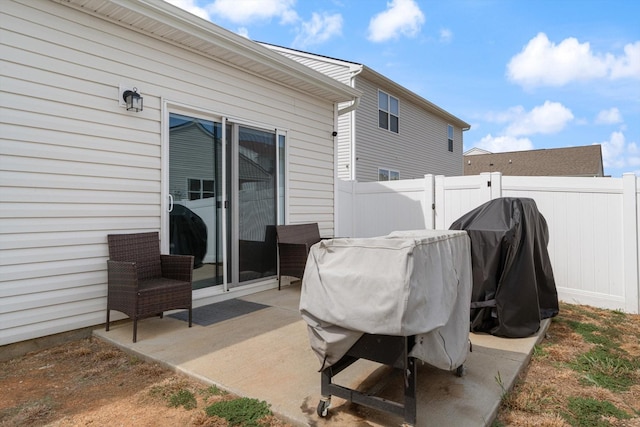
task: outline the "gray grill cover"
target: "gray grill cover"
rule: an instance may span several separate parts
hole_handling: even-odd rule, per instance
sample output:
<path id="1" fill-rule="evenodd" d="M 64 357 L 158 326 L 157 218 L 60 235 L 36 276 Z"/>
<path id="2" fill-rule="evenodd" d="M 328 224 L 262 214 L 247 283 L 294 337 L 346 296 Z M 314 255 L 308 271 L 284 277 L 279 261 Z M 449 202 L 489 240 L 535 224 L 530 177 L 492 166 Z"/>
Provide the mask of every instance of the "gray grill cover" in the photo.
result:
<path id="1" fill-rule="evenodd" d="M 410 355 L 441 369 L 452 370 L 463 364 L 468 352 L 470 302 L 472 282 L 469 236 L 463 231 L 420 230 L 395 232 L 385 237 L 323 240 L 311 248 L 303 278 L 299 312 L 308 325 L 310 342 L 324 369 L 338 361 L 364 333 L 400 336 L 416 335 L 416 343 Z"/>

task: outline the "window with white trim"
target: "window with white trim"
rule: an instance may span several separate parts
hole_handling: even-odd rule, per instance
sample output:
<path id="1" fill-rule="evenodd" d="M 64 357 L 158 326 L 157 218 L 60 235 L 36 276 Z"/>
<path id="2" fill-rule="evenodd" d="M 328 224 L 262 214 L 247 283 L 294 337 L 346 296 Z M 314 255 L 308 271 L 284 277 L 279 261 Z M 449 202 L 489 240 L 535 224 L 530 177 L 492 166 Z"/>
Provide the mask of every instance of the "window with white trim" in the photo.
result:
<path id="1" fill-rule="evenodd" d="M 400 178 L 400 173 L 397 171 L 389 169 L 383 168 L 378 168 L 378 181 L 388 181 L 399 180 Z"/>
<path id="2" fill-rule="evenodd" d="M 214 180 L 210 180 L 189 178 L 188 181 L 188 195 L 189 200 L 196 200 L 210 198 L 214 197 L 215 194 L 214 189 Z"/>
<path id="3" fill-rule="evenodd" d="M 378 92 L 379 116 L 379 127 L 395 133 L 399 133 L 399 100 L 396 98 L 380 90 Z"/>
<path id="4" fill-rule="evenodd" d="M 454 133 L 454 129 L 452 125 L 447 125 L 448 127 L 448 150 L 449 152 L 453 152 Z"/>

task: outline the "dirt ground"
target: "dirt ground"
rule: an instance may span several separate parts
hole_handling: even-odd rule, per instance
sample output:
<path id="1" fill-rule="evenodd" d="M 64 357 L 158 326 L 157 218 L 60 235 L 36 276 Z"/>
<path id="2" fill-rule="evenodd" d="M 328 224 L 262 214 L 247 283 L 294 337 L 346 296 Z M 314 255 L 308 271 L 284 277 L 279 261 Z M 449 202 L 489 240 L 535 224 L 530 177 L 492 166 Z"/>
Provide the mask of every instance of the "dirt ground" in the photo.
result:
<path id="1" fill-rule="evenodd" d="M 141 361 L 96 338 L 89 338 L 60 345 L 50 349 L 32 353 L 0 364 L 0 426 L 146 426 L 150 427 L 171 426 L 206 426 L 225 427 L 229 424 L 224 419 L 206 416 L 204 408 L 216 401 L 223 399 L 230 400 L 237 397 L 232 395 L 213 395 L 207 386 L 154 364 Z M 196 398 L 198 407 L 191 409 L 170 406 L 170 396 L 182 390 L 189 390 Z M 272 416 L 265 420 L 265 426 L 286 427 L 285 423 Z"/>
<path id="2" fill-rule="evenodd" d="M 144 362 L 95 338 L 71 342 L 0 363 L 0 426 L 179 426 L 227 426 L 227 420 L 207 416 L 204 409 L 215 401 L 236 399 L 231 395 L 212 394 L 208 386 L 163 368 L 156 364 Z M 623 319 L 619 313 L 580 306 L 563 305 L 560 314 L 551 324 L 548 335 L 514 390 L 506 392 L 495 426 L 559 426 L 582 425 L 568 422 L 562 415 L 570 399 L 576 396 L 610 402 L 631 417 L 622 419 L 613 417 L 603 418 L 603 426 L 640 426 L 640 369 L 636 369 L 631 378 L 635 384 L 626 390 L 615 392 L 582 382 L 581 375 L 568 367 L 572 360 L 592 347 L 574 328 L 578 323 L 598 326 L 607 325 L 623 342 L 621 349 L 632 359 L 640 360 L 640 316 L 626 315 Z M 170 406 L 170 396 L 188 389 L 196 398 L 198 406 L 190 409 Z M 288 425 L 274 417 L 268 417 L 263 425 L 283 427 Z"/>

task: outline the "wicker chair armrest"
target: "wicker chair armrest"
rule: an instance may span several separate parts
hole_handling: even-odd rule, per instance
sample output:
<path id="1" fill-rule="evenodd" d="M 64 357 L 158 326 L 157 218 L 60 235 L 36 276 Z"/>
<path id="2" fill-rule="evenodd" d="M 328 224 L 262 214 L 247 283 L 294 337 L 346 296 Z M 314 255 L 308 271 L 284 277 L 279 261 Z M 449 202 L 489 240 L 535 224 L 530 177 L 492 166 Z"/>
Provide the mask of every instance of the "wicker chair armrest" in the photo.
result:
<path id="1" fill-rule="evenodd" d="M 162 277 L 182 281 L 192 282 L 192 275 L 193 271 L 194 257 L 190 255 L 173 255 L 163 254 L 161 257 L 161 261 Z"/>
<path id="2" fill-rule="evenodd" d="M 108 287 L 114 290 L 136 292 L 138 285 L 138 278 L 136 264 L 135 262 L 119 261 L 107 260 L 108 280 Z"/>

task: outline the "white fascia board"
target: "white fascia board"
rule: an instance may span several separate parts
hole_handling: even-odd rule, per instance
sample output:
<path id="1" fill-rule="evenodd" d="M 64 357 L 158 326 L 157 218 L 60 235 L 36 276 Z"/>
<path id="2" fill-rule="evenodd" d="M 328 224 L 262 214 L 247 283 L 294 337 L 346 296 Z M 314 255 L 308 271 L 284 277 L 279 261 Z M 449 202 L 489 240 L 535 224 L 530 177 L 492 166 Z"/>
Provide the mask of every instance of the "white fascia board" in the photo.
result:
<path id="1" fill-rule="evenodd" d="M 334 102 L 343 102 L 353 100 L 361 95 L 359 91 L 268 49 L 255 42 L 161 0 L 57 0 L 60 4 L 72 6 L 79 10 L 117 23 L 180 45 L 184 45 L 208 55 L 207 48 L 213 48 L 219 50 L 221 60 L 233 64 L 233 57 L 241 56 L 243 60 L 241 66 L 252 71 L 245 60 L 253 61 L 256 66 L 267 67 L 281 74 L 281 82 L 294 88 L 299 85 L 299 89 L 305 90 L 304 85 L 310 84 L 321 90 L 323 97 Z M 185 42 L 185 36 L 194 38 L 192 43 Z M 229 55 L 224 57 L 223 53 Z"/>

